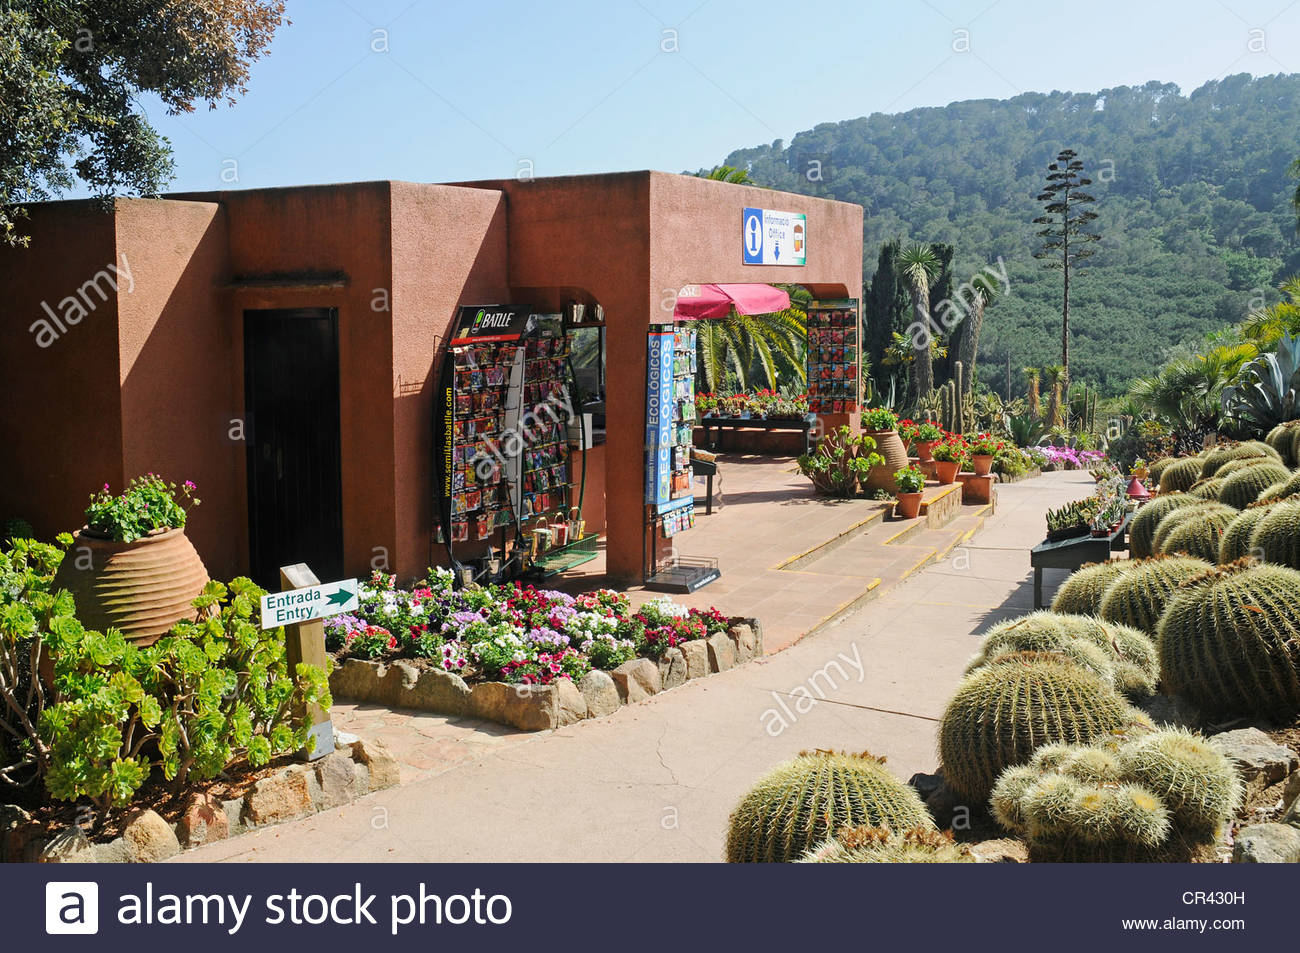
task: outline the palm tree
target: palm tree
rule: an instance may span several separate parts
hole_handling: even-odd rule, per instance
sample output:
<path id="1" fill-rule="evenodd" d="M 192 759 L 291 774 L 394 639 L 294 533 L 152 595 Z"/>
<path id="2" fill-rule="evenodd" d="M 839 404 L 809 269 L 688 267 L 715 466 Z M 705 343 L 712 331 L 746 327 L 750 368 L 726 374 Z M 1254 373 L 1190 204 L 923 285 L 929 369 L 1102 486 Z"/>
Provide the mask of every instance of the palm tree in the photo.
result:
<path id="1" fill-rule="evenodd" d="M 978 343 L 986 308 L 996 303 L 1002 293 L 1002 286 L 982 273 L 972 281 L 973 290 L 968 305 L 968 314 L 965 322 L 967 326 L 961 337 L 958 358 L 967 370 L 964 379 L 963 389 L 968 393 L 973 387 L 974 371 L 978 354 Z"/>
<path id="2" fill-rule="evenodd" d="M 705 179 L 743 185 L 755 185 L 747 169 L 722 165 L 717 167 L 705 174 L 701 174 L 697 176 Z"/>
<path id="3" fill-rule="evenodd" d="M 1044 365 L 1043 371 L 1049 387 L 1046 423 L 1049 428 L 1060 426 L 1061 420 L 1062 389 L 1065 383 L 1066 367 L 1060 364 Z"/>
<path id="4" fill-rule="evenodd" d="M 1022 369 L 1026 378 L 1028 391 L 1028 405 L 1030 414 L 1036 419 L 1041 419 L 1040 380 L 1040 369 L 1036 367 L 1026 367 Z"/>
<path id="5" fill-rule="evenodd" d="M 1300 276 L 1293 275 L 1284 280 L 1280 288 L 1285 297 L 1283 301 L 1256 309 L 1249 313 L 1241 327 L 1242 336 L 1255 343 L 1263 350 L 1271 350 L 1285 334 L 1300 334 Z"/>
<path id="6" fill-rule="evenodd" d="M 902 277 L 909 287 L 914 326 L 918 324 L 923 328 L 930 329 L 930 287 L 941 269 L 941 263 L 932 246 L 928 243 L 912 242 L 901 253 L 898 260 Z M 934 388 L 933 367 L 930 344 L 931 333 L 927 330 L 924 334 L 915 334 L 911 343 L 915 353 L 914 375 L 917 403 L 928 397 Z"/>
<path id="7" fill-rule="evenodd" d="M 1235 381 L 1243 365 L 1259 353 L 1252 343 L 1247 343 L 1216 347 L 1206 354 L 1175 358 L 1169 362 L 1154 375 L 1136 381 L 1131 390 L 1131 397 L 1150 412 L 1164 419 L 1178 432 L 1196 435 L 1207 433 L 1218 429 L 1221 410 L 1221 397 L 1223 388 Z"/>
<path id="8" fill-rule="evenodd" d="M 718 392 L 726 387 L 729 371 L 739 390 L 749 390 L 756 381 L 776 391 L 783 372 L 799 386 L 806 386 L 806 356 L 807 320 L 805 312 L 795 305 L 788 310 L 766 315 L 743 315 L 736 312 L 725 318 L 698 322 L 699 371 L 708 391 Z"/>

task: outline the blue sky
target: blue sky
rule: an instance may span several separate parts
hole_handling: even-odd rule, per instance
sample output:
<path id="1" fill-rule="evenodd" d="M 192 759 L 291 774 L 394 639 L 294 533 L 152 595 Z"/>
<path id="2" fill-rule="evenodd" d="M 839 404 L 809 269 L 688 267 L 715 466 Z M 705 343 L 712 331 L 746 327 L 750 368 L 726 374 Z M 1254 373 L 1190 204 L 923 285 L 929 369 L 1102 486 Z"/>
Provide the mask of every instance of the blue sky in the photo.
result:
<path id="1" fill-rule="evenodd" d="M 1185 92 L 1228 73 L 1300 72 L 1300 1 L 1270 0 L 1162 2 L 1083 0 L 1072 13 L 1078 43 L 1066 53 L 1061 5 L 1021 0 L 867 0 L 554 0 L 532 3 L 515 0 L 289 0 L 290 25 L 281 30 L 267 58 L 255 65 L 249 92 L 236 106 L 169 118 L 157 102 L 142 101 L 150 117 L 176 148 L 177 191 L 391 178 L 433 182 L 512 176 L 527 162 L 537 176 L 647 168 L 677 171 L 714 165 L 733 149 L 790 137 L 819 123 L 974 98 L 1005 98 L 1022 91 L 1089 90 L 1156 80 L 1177 82 Z"/>

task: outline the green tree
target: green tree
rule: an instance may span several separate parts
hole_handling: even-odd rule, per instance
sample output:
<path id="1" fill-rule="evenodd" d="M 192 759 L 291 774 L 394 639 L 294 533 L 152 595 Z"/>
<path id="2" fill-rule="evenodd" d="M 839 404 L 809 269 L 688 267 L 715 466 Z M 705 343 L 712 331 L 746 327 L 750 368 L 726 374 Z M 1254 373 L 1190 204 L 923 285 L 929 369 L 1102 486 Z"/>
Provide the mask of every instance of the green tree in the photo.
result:
<path id="1" fill-rule="evenodd" d="M 967 305 L 967 316 L 961 325 L 957 358 L 971 372 L 976 368 L 979 340 L 984 320 L 985 311 L 1001 297 L 1003 287 L 995 280 L 982 271 L 971 283 L 972 289 Z M 964 380 L 964 389 L 969 392 L 973 385 L 974 373 L 966 373 Z"/>
<path id="2" fill-rule="evenodd" d="M 716 167 L 707 173 L 701 173 L 698 177 L 712 180 L 744 185 L 755 185 L 748 170 L 727 165 L 722 165 Z"/>
<path id="3" fill-rule="evenodd" d="M 1271 350 L 1285 334 L 1300 335 L 1300 276 L 1294 275 L 1284 280 L 1280 286 L 1284 300 L 1252 310 L 1247 316 L 1241 327 L 1241 332 L 1244 337 L 1257 344 L 1260 349 Z"/>
<path id="4" fill-rule="evenodd" d="M 1048 268 L 1059 269 L 1063 272 L 1061 363 L 1063 370 L 1063 386 L 1069 386 L 1069 323 L 1071 271 L 1076 265 L 1092 256 L 1095 250 L 1087 246 L 1099 240 L 1100 236 L 1087 230 L 1087 226 L 1099 216 L 1087 206 L 1095 201 L 1094 197 L 1081 190 L 1093 182 L 1083 175 L 1083 164 L 1074 150 L 1064 149 L 1059 152 L 1055 160 L 1049 164 L 1044 187 L 1035 200 L 1043 204 L 1044 214 L 1033 219 L 1033 223 L 1045 226 L 1036 233 L 1043 242 L 1034 257 L 1044 260 Z"/>
<path id="5" fill-rule="evenodd" d="M 156 194 L 174 175 L 170 143 L 156 131 L 136 105 L 140 93 L 157 94 L 170 114 L 190 112 L 200 100 L 213 108 L 245 92 L 251 64 L 266 52 L 285 12 L 283 0 L 0 0 L 0 235 L 7 244 L 26 244 L 15 224 L 25 204 L 61 195 L 81 182 L 102 197 L 117 194 Z"/>
<path id="6" fill-rule="evenodd" d="M 927 243 L 913 242 L 904 249 L 899 257 L 900 271 L 909 289 L 913 323 L 910 327 L 911 346 L 914 352 L 913 373 L 918 403 L 928 397 L 934 388 L 931 323 L 930 318 L 930 287 L 941 271 L 941 262 L 934 249 Z"/>

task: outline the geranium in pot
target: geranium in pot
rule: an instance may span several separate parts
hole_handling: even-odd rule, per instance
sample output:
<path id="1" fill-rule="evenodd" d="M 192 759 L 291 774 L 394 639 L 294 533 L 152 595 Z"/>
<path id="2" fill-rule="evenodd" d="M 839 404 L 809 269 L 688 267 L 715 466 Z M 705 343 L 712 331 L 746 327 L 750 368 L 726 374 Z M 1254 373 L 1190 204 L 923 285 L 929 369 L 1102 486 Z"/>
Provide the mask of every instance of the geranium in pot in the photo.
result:
<path id="1" fill-rule="evenodd" d="M 946 434 L 944 439 L 934 445 L 932 453 L 935 464 L 937 479 L 942 484 L 949 484 L 954 483 L 967 454 L 966 446 L 963 438 L 955 434 Z"/>
<path id="2" fill-rule="evenodd" d="M 921 470 L 915 465 L 911 465 L 893 475 L 898 489 L 897 496 L 897 514 L 900 518 L 907 519 L 916 518 L 919 514 L 925 477 Z"/>
<path id="3" fill-rule="evenodd" d="M 971 457 L 973 471 L 977 477 L 987 476 L 991 473 L 994 459 L 1003 447 L 1003 441 L 987 433 L 980 433 L 968 442 L 968 450 Z"/>
<path id="4" fill-rule="evenodd" d="M 943 439 L 944 431 L 936 424 L 929 421 L 915 425 L 913 444 L 919 461 L 928 463 L 934 459 L 932 453 L 933 447 Z"/>
<path id="5" fill-rule="evenodd" d="M 210 579 L 198 554 L 186 536 L 187 509 L 199 504 L 193 483 L 186 481 L 180 488 L 153 474 L 131 480 L 121 495 L 112 495 L 108 484 L 91 496 L 84 527 L 74 535 L 74 541 L 55 577 L 53 588 L 69 590 L 75 600 L 77 617 L 87 629 L 101 631 L 115 627 L 136 644 L 149 645 L 168 632 L 176 622 L 195 616 L 192 601 L 200 595 Z"/>
<path id="6" fill-rule="evenodd" d="M 886 408 L 869 408 L 861 414 L 861 425 L 865 433 L 871 437 L 883 458 L 883 462 L 873 469 L 864 484 L 867 490 L 894 490 L 894 473 L 909 465 L 909 459 L 903 441 L 898 432 L 898 416 Z"/>

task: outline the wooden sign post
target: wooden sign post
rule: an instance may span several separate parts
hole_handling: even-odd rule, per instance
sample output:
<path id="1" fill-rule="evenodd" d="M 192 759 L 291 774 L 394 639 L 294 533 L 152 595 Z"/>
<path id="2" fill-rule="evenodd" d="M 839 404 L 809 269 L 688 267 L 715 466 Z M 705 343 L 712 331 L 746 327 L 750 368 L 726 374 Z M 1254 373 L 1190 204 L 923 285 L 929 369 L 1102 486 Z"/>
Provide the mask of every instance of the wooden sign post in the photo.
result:
<path id="1" fill-rule="evenodd" d="M 290 672 L 295 671 L 298 663 L 306 663 L 318 666 L 328 672 L 329 660 L 325 647 L 323 619 L 317 618 L 307 621 L 285 624 L 286 656 Z M 300 710 L 294 714 L 305 718 L 314 744 L 304 753 L 307 760 L 312 761 L 325 757 L 334 751 L 334 734 L 329 712 L 316 705 L 310 705 L 305 712 Z M 282 591 L 319 587 L 320 582 L 307 565 L 302 563 L 280 568 Z"/>

